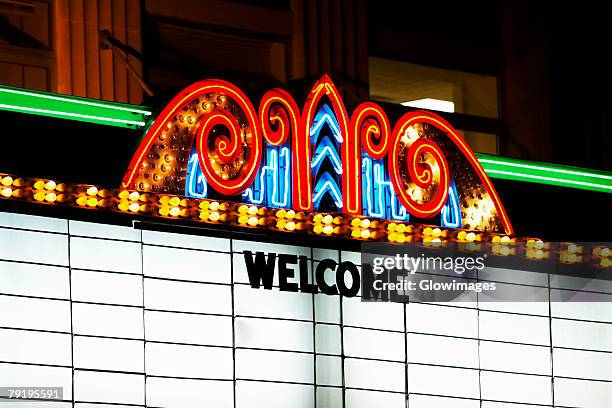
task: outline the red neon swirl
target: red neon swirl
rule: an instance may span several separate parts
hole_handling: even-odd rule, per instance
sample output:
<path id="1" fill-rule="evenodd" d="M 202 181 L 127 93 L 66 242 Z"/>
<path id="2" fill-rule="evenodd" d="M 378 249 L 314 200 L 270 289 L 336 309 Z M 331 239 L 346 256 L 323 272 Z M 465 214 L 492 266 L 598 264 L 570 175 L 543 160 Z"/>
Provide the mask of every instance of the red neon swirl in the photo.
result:
<path id="1" fill-rule="evenodd" d="M 215 149 L 214 154 L 219 162 L 223 164 L 227 164 L 235 160 L 240 153 L 241 141 L 240 128 L 235 118 L 223 111 L 215 111 L 202 122 L 197 132 L 197 136 L 208 136 L 215 126 L 221 125 L 229 132 L 229 137 L 223 134 L 215 139 Z M 198 153 L 206 157 L 204 152 L 208 153 L 208 145 L 207 140 L 202 140 L 202 149 L 198 149 Z"/>
<path id="2" fill-rule="evenodd" d="M 480 163 L 471 149 L 464 140 L 448 122 L 439 116 L 433 113 L 425 111 L 413 111 L 405 114 L 400 118 L 393 129 L 391 146 L 388 157 L 390 168 L 390 176 L 397 194 L 400 198 L 399 169 L 397 162 L 393 157 L 399 145 L 400 139 L 408 127 L 418 122 L 427 123 L 446 133 L 449 139 L 453 142 L 466 158 L 485 187 L 491 198 L 495 206 L 498 215 L 501 219 L 504 232 L 509 235 L 514 235 L 514 230 L 510 222 L 509 218 L 493 185 Z"/>
<path id="3" fill-rule="evenodd" d="M 310 160 L 309 137 L 304 140 L 303 124 L 300 111 L 294 99 L 288 92 L 277 88 L 265 93 L 260 103 L 259 116 L 262 127 L 263 134 L 267 142 L 276 146 L 281 145 L 286 142 L 288 137 L 291 136 L 292 146 L 292 176 L 293 180 L 292 197 L 292 207 L 304 211 L 312 211 L 310 175 Z M 273 129 L 271 124 L 277 124 L 277 130 Z"/>
<path id="4" fill-rule="evenodd" d="M 263 136 L 268 143 L 274 146 L 279 146 L 285 143 L 289 137 L 295 138 L 299 132 L 300 120 L 300 111 L 292 96 L 284 90 L 276 88 L 265 93 L 260 103 L 258 116 L 262 129 Z"/>
<path id="5" fill-rule="evenodd" d="M 450 180 L 448 165 L 442 151 L 439 146 L 429 139 L 419 139 L 411 144 L 406 154 L 405 161 L 405 165 L 407 169 L 410 181 L 408 184 L 409 187 L 425 190 L 432 189 L 433 193 L 427 201 L 417 200 L 408 194 L 404 190 L 401 198 L 407 200 L 408 209 L 410 213 L 422 218 L 428 218 L 438 214 L 441 210 L 447 199 Z"/>
<path id="6" fill-rule="evenodd" d="M 350 126 L 350 131 L 354 133 L 353 138 L 360 141 L 365 152 L 372 158 L 376 160 L 381 159 L 387 154 L 391 132 L 389 120 L 380 106 L 374 103 L 366 102 L 357 106 L 351 115 Z"/>
<path id="7" fill-rule="evenodd" d="M 247 162 L 243 163 L 238 177 L 231 180 L 216 181 L 217 177 L 213 177 L 208 180 L 213 188 L 223 194 L 230 195 L 238 194 L 251 184 L 261 163 L 262 151 L 262 143 L 256 111 L 251 103 L 244 93 L 234 85 L 226 81 L 210 79 L 198 82 L 191 85 L 179 93 L 163 110 L 148 130 L 132 159 L 122 182 L 122 188 L 133 188 L 136 176 L 146 156 L 161 133 L 163 129 L 184 106 L 197 98 L 210 93 L 220 93 L 232 99 L 242 111 L 246 117 L 248 133 L 245 141 L 250 151 Z M 236 157 L 237 152 L 242 144 L 228 137 L 217 140 L 215 151 L 219 154 L 218 159 L 227 163 Z M 229 129 L 237 126 L 236 119 L 229 119 L 228 113 L 218 109 L 203 115 L 200 119 L 201 123 L 209 119 L 211 115 L 215 116 L 217 121 Z M 212 129 L 210 121 L 206 129 Z M 219 115 L 225 115 L 226 119 L 221 119 Z M 230 136 L 236 131 L 230 131 Z M 204 172 L 204 163 L 201 164 Z M 201 124 L 198 130 L 202 129 Z"/>

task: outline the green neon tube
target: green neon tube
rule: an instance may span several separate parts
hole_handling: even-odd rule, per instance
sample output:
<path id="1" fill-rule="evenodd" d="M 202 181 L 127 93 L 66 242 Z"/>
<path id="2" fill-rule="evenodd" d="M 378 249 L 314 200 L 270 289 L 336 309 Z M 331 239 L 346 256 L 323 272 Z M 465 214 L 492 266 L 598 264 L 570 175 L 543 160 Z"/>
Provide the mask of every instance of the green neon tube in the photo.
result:
<path id="1" fill-rule="evenodd" d="M 0 86 L 0 110 L 47 116 L 70 120 L 82 121 L 86 122 L 127 128 L 138 129 L 144 127 L 148 119 L 152 114 L 151 110 L 137 106 L 76 97 L 10 87 Z"/>
<path id="2" fill-rule="evenodd" d="M 557 165 L 546 163 L 534 162 L 510 158 L 481 154 L 476 154 L 480 162 L 487 173 L 491 178 L 495 178 L 525 182 L 544 184 L 603 192 L 612 193 L 612 173 L 574 167 Z"/>

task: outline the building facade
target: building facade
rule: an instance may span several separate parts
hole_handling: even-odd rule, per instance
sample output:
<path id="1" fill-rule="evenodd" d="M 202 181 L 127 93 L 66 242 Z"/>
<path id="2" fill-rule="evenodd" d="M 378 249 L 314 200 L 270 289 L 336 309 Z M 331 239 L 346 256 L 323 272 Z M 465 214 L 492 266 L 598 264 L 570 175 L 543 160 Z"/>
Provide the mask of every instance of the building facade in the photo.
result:
<path id="1" fill-rule="evenodd" d="M 0 0 L 0 115 L 4 145 L 0 173 L 0 406 L 55 408 L 151 407 L 456 408 L 603 408 L 612 406 L 612 285 L 608 278 L 611 244 L 594 244 L 592 254 L 581 241 L 609 241 L 608 229 L 568 223 L 578 203 L 587 203 L 589 213 L 604 220 L 609 210 L 612 175 L 603 171 L 553 165 L 544 161 L 609 169 L 603 121 L 584 123 L 589 142 L 573 148 L 560 136 L 568 109 L 555 101 L 563 75 L 552 67 L 559 56 L 557 27 L 542 7 L 501 1 L 484 6 L 452 6 L 445 11 L 408 2 L 394 11 L 368 1 L 248 1 Z M 369 242 L 410 245 L 452 241 L 487 249 L 489 257 L 517 256 L 534 266 L 543 258 L 563 267 L 588 260 L 600 274 L 577 276 L 497 263 L 481 271 L 473 280 L 491 282 L 522 298 L 498 301 L 477 292 L 453 301 L 365 302 L 359 296 L 322 293 L 318 268 L 348 262 L 362 272 L 362 244 Z M 250 254 L 283 255 L 301 262 L 275 275 L 269 287 L 252 279 Z M 3 388 L 28 391 L 32 387 L 61 389 L 55 399 L 30 394 L 16 402 Z M 356 283 L 327 269 L 322 281 Z M 542 239 L 566 241 L 556 250 Z M 317 294 L 301 290 L 317 282 Z M 358 118 L 369 109 L 368 121 Z"/>

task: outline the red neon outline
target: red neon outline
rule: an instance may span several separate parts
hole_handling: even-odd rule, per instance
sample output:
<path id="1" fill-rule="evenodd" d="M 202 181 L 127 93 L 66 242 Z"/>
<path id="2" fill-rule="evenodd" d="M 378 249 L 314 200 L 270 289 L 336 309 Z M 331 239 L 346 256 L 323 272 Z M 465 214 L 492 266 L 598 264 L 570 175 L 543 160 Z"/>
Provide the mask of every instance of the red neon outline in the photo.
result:
<path id="1" fill-rule="evenodd" d="M 246 116 L 251 130 L 251 137 L 253 153 L 249 159 L 247 170 L 239 187 L 234 186 L 227 191 L 239 191 L 240 188 L 245 189 L 251 184 L 261 163 L 262 151 L 262 144 L 256 112 L 248 97 L 237 87 L 231 83 L 222 80 L 210 79 L 197 82 L 187 87 L 171 100 L 158 116 L 146 133 L 130 163 L 122 181 L 122 188 L 134 188 L 134 178 L 146 155 L 150 150 L 154 142 L 168 121 L 187 103 L 198 97 L 207 93 L 219 92 L 229 96 L 242 109 Z M 202 116 L 202 120 L 216 111 L 213 111 Z"/>
<path id="2" fill-rule="evenodd" d="M 350 131 L 352 132 L 354 140 L 360 140 L 364 151 L 372 158 L 376 160 L 381 159 L 387 154 L 391 132 L 390 122 L 387 116 L 380 106 L 371 102 L 364 102 L 357 106 L 351 115 L 350 124 Z M 372 135 L 379 135 L 380 141 L 378 145 L 373 143 L 373 139 Z"/>
<path id="3" fill-rule="evenodd" d="M 310 92 L 305 104 L 302 117 L 303 121 L 303 133 L 308 141 L 307 145 L 310 146 L 310 128 L 315 113 L 314 109 L 323 96 L 327 95 L 331 102 L 334 111 L 337 117 L 343 139 L 341 156 L 343 169 L 342 180 L 343 212 L 350 214 L 361 214 L 361 189 L 360 146 L 359 140 L 353 140 L 348 131 L 348 115 L 340 94 L 328 75 L 322 75 L 320 79 L 316 82 Z M 300 157 L 300 163 L 310 170 L 306 174 L 302 174 L 301 183 L 308 186 L 306 191 L 301 192 L 308 198 L 308 208 L 301 207 L 300 210 L 312 210 L 312 190 L 310 168 L 310 151 L 306 157 L 308 162 Z"/>
<path id="4" fill-rule="evenodd" d="M 422 122 L 430 124 L 445 132 L 449 138 L 459 149 L 464 155 L 484 185 L 486 190 L 491 197 L 502 223 L 505 233 L 512 236 L 514 232 L 506 211 L 492 183 L 478 160 L 470 148 L 464 140 L 448 122 L 436 114 L 426 111 L 414 111 L 404 114 L 397 122 L 393 130 L 392 137 L 392 147 L 389 151 L 389 157 L 388 155 L 390 177 L 398 194 L 399 176 L 398 168 L 392 168 L 392 155 L 396 154 L 395 151 L 401 136 L 407 127 L 417 122 Z"/>
<path id="5" fill-rule="evenodd" d="M 292 147 L 292 167 L 291 171 L 292 181 L 292 207 L 304 211 L 312 210 L 310 178 L 310 162 L 309 143 L 301 143 L 303 122 L 299 108 L 293 97 L 283 89 L 275 88 L 265 93 L 260 103 L 259 116 L 264 137 L 269 143 L 275 146 L 282 145 L 291 133 Z M 282 106 L 284 114 L 289 116 L 270 115 L 273 102 Z M 281 127 L 280 136 L 272 130 L 266 116 L 270 114 L 269 121 L 277 121 Z M 290 120 L 288 124 L 284 122 Z"/>

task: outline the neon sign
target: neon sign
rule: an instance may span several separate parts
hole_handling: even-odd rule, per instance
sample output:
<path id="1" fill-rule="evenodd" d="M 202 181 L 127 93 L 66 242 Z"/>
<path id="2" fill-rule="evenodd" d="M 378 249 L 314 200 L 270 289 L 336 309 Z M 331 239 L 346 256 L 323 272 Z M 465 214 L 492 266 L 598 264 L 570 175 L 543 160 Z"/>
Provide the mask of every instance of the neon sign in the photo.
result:
<path id="1" fill-rule="evenodd" d="M 415 220 L 448 228 L 459 228 L 512 234 L 513 230 L 505 210 L 491 182 L 474 154 L 460 135 L 441 117 L 426 111 L 409 112 L 400 117 L 393 126 L 380 106 L 371 102 L 361 103 L 349 117 L 338 91 L 328 76 L 324 75 L 314 85 L 300 110 L 294 98 L 283 89 L 273 89 L 264 94 L 257 110 L 245 94 L 233 84 L 219 80 L 205 80 L 187 87 L 172 100 L 148 129 L 122 180 L 122 188 L 148 192 L 223 199 L 241 203 L 309 212 L 317 211 L 402 221 Z"/>

